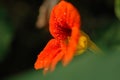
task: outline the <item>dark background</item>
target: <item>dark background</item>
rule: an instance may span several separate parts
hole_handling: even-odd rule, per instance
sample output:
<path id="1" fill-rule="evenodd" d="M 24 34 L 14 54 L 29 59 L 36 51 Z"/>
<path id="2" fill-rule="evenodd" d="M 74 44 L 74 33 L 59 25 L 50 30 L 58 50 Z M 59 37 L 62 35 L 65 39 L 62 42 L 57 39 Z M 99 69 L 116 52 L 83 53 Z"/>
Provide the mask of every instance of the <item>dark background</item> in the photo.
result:
<path id="1" fill-rule="evenodd" d="M 52 38 L 48 30 L 46 30 L 46 26 L 40 29 L 36 27 L 35 23 L 36 23 L 37 18 L 38 14 L 38 10 L 43 1 L 41 0 L 0 0 L 0 40 L 1 38 L 0 43 L 1 44 L 0 49 L 0 75 L 1 79 L 9 80 L 41 80 L 39 76 L 42 76 L 42 72 L 40 69 L 40 72 L 34 70 L 34 63 L 37 57 L 37 55 L 44 47 L 48 41 Z M 87 33 L 91 38 L 107 55 L 104 57 L 96 57 L 93 53 L 88 51 L 84 54 L 80 56 L 75 57 L 75 61 L 74 59 L 70 66 L 70 67 L 63 69 L 63 68 L 60 63 L 59 66 L 55 72 L 48 74 L 48 76 L 42 78 L 42 79 L 47 80 L 61 80 L 60 77 L 61 75 L 62 80 L 74 80 L 72 79 L 79 80 L 104 80 L 113 80 L 114 77 L 116 78 L 114 80 L 119 80 L 120 78 L 120 68 L 119 70 L 120 64 L 120 54 L 118 54 L 120 51 L 120 36 L 119 38 L 120 32 L 119 33 L 120 27 L 120 22 L 115 13 L 115 0 L 67 0 L 70 2 L 78 9 L 81 15 L 81 19 L 82 23 L 81 29 Z M 107 76 L 106 74 L 110 74 L 113 78 Z M 58 71 L 63 71 L 64 75 L 60 72 Z M 113 67 L 110 67 L 114 64 L 114 65 L 117 65 Z M 67 72 L 71 69 L 71 73 Z M 80 77 L 79 74 L 83 76 L 85 76 L 84 77 Z M 101 74 L 105 74 L 102 77 Z M 80 61 L 84 61 L 82 62 L 80 64 Z M 86 72 L 90 73 L 88 74 L 84 72 Z M 86 66 L 90 66 L 91 67 L 86 67 Z M 90 77 L 87 79 L 86 77 Z M 99 63 L 95 62 L 98 61 Z M 95 66 L 94 68 L 92 67 Z M 30 76 L 28 75 L 31 74 Z M 92 75 L 90 76 L 87 75 Z M 36 75 L 36 79 L 35 78 Z"/>

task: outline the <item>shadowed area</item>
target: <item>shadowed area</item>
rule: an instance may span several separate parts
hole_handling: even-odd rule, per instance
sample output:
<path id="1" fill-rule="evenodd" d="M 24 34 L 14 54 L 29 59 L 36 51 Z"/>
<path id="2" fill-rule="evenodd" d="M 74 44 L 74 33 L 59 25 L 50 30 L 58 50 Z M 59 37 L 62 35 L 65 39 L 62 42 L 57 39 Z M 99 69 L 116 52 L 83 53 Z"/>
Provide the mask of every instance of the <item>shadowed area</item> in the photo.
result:
<path id="1" fill-rule="evenodd" d="M 120 17 L 119 19 L 120 14 L 119 9 L 120 11 L 120 4 L 119 0 L 67 0 L 70 2 L 79 10 L 81 17 L 82 24 L 81 26 L 82 30 L 88 34 L 93 42 L 95 42 L 97 46 L 101 49 L 102 49 L 105 54 L 106 55 L 97 55 L 92 52 L 93 51 L 88 50 L 83 54 L 79 56 L 75 56 L 73 60 L 68 66 L 64 67 L 62 66 L 61 62 L 57 65 L 55 71 L 51 73 L 52 72 L 50 72 L 44 76 L 43 77 L 42 70 L 35 71 L 34 67 L 34 63 L 40 51 L 44 48 L 48 41 L 52 38 L 48 30 L 48 24 L 40 28 L 36 27 L 36 23 L 39 12 L 39 7 L 43 4 L 44 0 L 28 0 L 30 1 L 24 0 L 0 0 L 0 80 L 75 80 L 120 80 L 120 75 L 119 77 L 120 71 L 120 39 Z"/>

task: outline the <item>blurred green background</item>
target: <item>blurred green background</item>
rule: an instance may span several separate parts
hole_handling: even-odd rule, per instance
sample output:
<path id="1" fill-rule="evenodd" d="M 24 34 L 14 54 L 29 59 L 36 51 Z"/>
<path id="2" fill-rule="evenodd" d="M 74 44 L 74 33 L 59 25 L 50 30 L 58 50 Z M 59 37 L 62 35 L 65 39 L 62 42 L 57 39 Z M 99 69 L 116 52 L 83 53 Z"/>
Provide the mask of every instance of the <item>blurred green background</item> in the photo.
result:
<path id="1" fill-rule="evenodd" d="M 120 80 L 120 0 L 67 0 L 70 2 L 78 9 L 81 15 L 82 26 L 81 27 L 91 38 L 105 53 L 105 55 L 103 56 L 96 55 L 92 52 L 88 50 L 82 55 L 80 56 L 76 56 L 73 60 L 67 67 L 63 67 L 60 62 L 57 66 L 57 67 L 54 72 L 50 73 L 50 72 L 45 76 L 43 76 L 42 71 L 43 70 L 37 70 L 39 71 L 34 70 L 34 63 L 37 57 L 37 54 L 43 49 L 46 44 L 51 38 L 51 36 L 48 30 L 46 30 L 45 25 L 42 29 L 38 29 L 35 24 L 37 19 L 39 7 L 43 2 L 43 0 L 0 0 L 0 80 Z"/>

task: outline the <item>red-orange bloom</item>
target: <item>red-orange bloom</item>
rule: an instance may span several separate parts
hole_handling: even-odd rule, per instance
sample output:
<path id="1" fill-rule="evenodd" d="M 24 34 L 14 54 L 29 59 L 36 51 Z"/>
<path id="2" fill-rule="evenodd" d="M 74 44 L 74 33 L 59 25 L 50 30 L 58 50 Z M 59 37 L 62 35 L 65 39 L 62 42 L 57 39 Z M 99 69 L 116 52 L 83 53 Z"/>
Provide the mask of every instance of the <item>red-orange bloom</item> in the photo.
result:
<path id="1" fill-rule="evenodd" d="M 63 65 L 67 65 L 72 59 L 75 54 L 76 48 L 77 50 L 78 41 L 80 34 L 80 30 L 79 32 L 80 26 L 80 16 L 76 8 L 70 3 L 63 0 L 61 1 L 55 6 L 54 7 L 52 11 L 51 12 L 49 23 L 50 27 L 49 27 L 51 35 L 55 38 L 53 39 L 51 39 L 43 50 L 38 56 L 37 61 L 35 63 L 35 69 L 44 69 L 44 72 L 48 71 L 49 69 L 54 70 L 55 67 L 58 62 L 62 60 L 63 64 Z"/>

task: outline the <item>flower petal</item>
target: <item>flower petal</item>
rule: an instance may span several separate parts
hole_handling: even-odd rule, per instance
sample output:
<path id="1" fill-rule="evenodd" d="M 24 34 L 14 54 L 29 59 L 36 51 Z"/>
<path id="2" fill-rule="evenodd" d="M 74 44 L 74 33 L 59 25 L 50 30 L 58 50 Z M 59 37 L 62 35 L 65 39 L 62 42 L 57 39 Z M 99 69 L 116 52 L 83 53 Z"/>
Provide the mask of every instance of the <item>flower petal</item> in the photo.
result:
<path id="1" fill-rule="evenodd" d="M 35 67 L 35 69 L 41 69 L 41 68 L 44 68 L 48 64 L 48 62 L 56 54 L 55 52 L 60 48 L 59 41 L 56 40 L 56 39 L 51 39 L 41 53 L 39 53 L 38 57 L 35 63 L 34 67 Z M 56 51 L 55 50 L 56 50 Z M 54 52 L 55 51 L 55 52 Z"/>
<path id="2" fill-rule="evenodd" d="M 56 55 L 54 59 L 52 60 L 51 67 L 51 71 L 53 71 L 55 69 L 56 65 L 62 58 L 64 54 L 65 53 L 60 52 L 60 53 Z"/>
<path id="3" fill-rule="evenodd" d="M 72 30 L 72 32 L 69 43 L 68 42 L 67 52 L 64 56 L 63 60 L 63 64 L 64 66 L 68 64 L 73 58 L 76 52 L 77 48 L 78 42 L 80 35 L 78 27 L 73 27 Z"/>

